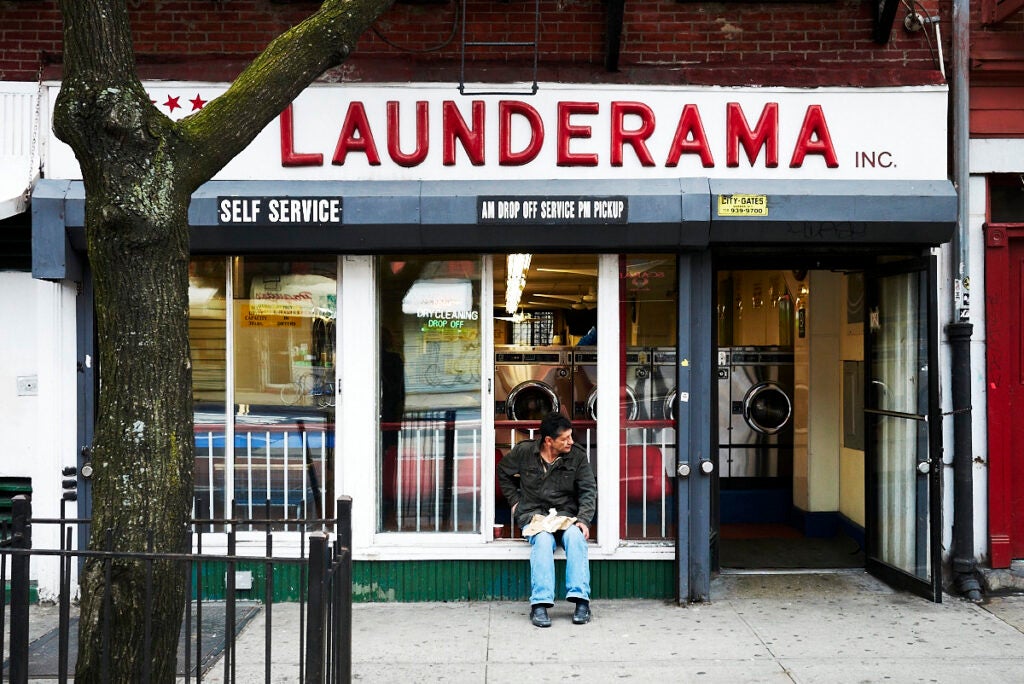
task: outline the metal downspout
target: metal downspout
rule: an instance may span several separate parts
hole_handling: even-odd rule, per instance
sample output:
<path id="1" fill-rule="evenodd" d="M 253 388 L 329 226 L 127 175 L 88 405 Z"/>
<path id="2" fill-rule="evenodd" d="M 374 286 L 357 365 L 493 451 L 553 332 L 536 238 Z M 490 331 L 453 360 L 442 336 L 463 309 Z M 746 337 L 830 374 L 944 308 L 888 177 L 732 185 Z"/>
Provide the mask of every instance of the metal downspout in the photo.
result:
<path id="1" fill-rule="evenodd" d="M 952 564 L 954 586 L 960 594 L 972 601 L 981 600 L 974 550 L 973 459 L 971 387 L 971 338 L 974 326 L 970 323 L 969 226 L 969 92 L 970 0 L 953 0 L 953 55 L 952 80 L 953 132 L 953 174 L 958 193 L 958 223 L 950 246 L 952 287 L 951 315 L 946 330 L 951 356 L 951 396 L 953 423 L 954 506 Z"/>

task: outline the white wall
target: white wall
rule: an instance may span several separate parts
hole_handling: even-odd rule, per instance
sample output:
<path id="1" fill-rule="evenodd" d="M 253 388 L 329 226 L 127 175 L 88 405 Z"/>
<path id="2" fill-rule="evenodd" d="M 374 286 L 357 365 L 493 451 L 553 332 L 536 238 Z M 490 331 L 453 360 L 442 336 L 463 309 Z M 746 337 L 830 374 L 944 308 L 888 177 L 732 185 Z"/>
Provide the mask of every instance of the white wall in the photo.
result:
<path id="1" fill-rule="evenodd" d="M 0 340 L 0 424 L 3 436 L 3 448 L 0 452 L 0 476 L 31 477 L 33 518 L 54 518 L 60 515 L 61 465 L 75 463 L 77 455 L 75 285 L 35 280 L 26 272 L 0 272 L 0 320 L 5 324 Z M 38 581 L 40 598 L 52 598 L 58 591 L 57 563 L 54 559 L 32 561 L 32 578 Z M 59 535 L 55 526 L 39 524 L 33 527 L 33 546 L 55 548 L 59 545 Z M 35 378 L 36 394 L 19 393 L 18 378 Z M 77 515 L 73 503 L 67 514 Z"/>

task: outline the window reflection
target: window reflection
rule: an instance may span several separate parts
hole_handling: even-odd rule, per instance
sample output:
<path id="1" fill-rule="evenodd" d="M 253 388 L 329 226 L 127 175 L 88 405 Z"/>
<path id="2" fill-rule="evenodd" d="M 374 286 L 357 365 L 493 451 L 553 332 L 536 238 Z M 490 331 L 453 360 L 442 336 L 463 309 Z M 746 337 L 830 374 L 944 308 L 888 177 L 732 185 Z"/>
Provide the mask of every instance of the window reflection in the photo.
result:
<path id="1" fill-rule="evenodd" d="M 226 322 L 226 261 L 224 257 L 196 257 L 191 260 L 189 276 L 189 332 L 192 366 L 192 390 L 194 413 L 195 457 L 196 463 L 194 479 L 195 513 L 197 517 L 220 518 L 225 516 L 224 479 L 226 404 L 227 333 Z"/>
<path id="2" fill-rule="evenodd" d="M 620 414 L 622 442 L 620 446 L 620 533 L 623 539 L 665 540 L 675 536 L 675 485 L 677 397 L 676 381 L 677 273 L 676 259 L 673 255 L 637 254 L 620 256 L 619 293 L 623 314 L 620 320 L 621 349 L 624 380 L 620 390 Z"/>
<path id="3" fill-rule="evenodd" d="M 192 260 L 190 276 L 190 338 L 193 354 L 193 389 L 196 429 L 196 516 L 202 518 L 247 518 L 283 521 L 276 529 L 289 529 L 288 520 L 328 517 L 333 514 L 333 457 L 336 314 L 336 260 L 332 258 L 197 258 Z"/>
<path id="4" fill-rule="evenodd" d="M 378 268 L 380 328 L 379 378 L 380 481 L 378 527 L 382 531 L 478 532 L 481 506 L 480 444 L 480 257 L 398 256 L 380 259 Z"/>

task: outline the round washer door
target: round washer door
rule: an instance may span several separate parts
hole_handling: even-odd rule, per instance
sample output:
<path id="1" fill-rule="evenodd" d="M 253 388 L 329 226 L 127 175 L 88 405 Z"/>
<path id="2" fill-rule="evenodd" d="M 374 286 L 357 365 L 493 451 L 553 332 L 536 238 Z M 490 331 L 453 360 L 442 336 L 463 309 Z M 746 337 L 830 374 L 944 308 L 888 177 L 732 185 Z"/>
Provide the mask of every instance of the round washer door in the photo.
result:
<path id="1" fill-rule="evenodd" d="M 560 411 L 560 403 L 553 389 L 545 383 L 537 381 L 526 381 L 513 388 L 509 394 L 506 403 L 506 415 L 511 420 L 542 420 L 548 413 Z"/>
<path id="2" fill-rule="evenodd" d="M 626 385 L 627 416 L 627 420 L 637 420 L 639 409 L 635 393 L 632 388 Z M 586 406 L 587 414 L 590 420 L 597 420 L 597 388 L 595 387 L 590 393 L 587 399 Z"/>
<path id="3" fill-rule="evenodd" d="M 664 400 L 664 403 L 662 408 L 663 420 L 674 421 L 677 419 L 676 415 L 677 405 L 677 393 L 674 387 Z"/>
<path id="4" fill-rule="evenodd" d="M 743 401 L 743 414 L 746 421 L 753 430 L 763 435 L 774 435 L 783 429 L 788 423 L 792 415 L 792 404 L 790 398 L 780 385 L 772 382 L 766 382 L 751 387 L 746 394 Z"/>

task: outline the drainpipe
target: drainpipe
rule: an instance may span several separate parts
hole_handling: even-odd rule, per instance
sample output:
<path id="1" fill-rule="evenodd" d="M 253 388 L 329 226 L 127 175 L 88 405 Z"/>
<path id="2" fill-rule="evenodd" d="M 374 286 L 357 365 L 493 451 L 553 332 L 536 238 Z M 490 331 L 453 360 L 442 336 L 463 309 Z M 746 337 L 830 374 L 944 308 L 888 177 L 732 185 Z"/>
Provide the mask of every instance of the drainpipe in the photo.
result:
<path id="1" fill-rule="evenodd" d="M 960 594 L 972 601 L 982 600 L 974 552 L 973 453 L 971 389 L 971 338 L 974 328 L 970 321 L 969 231 L 969 198 L 968 191 L 970 176 L 969 151 L 969 31 L 970 10 L 969 0 L 954 0 L 952 16 L 953 60 L 952 70 L 953 174 L 958 193 L 958 223 L 950 247 L 953 288 L 950 322 L 945 328 L 951 355 L 951 395 L 953 422 L 954 505 L 952 564 L 954 586 Z"/>

